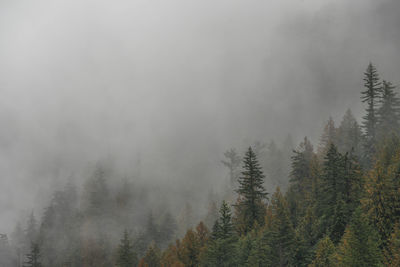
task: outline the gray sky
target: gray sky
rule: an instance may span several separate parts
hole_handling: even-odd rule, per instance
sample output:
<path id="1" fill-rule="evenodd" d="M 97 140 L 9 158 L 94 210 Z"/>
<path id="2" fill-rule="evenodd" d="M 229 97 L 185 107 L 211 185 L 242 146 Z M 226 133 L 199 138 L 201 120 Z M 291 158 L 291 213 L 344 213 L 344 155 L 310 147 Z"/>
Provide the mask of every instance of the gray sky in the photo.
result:
<path id="1" fill-rule="evenodd" d="M 241 148 L 257 140 L 281 139 L 290 132 L 298 140 L 307 134 L 316 142 L 323 124 L 331 114 L 338 120 L 350 106 L 358 117 L 362 108 L 359 102 L 359 92 L 362 87 L 362 74 L 369 61 L 373 61 L 384 78 L 399 84 L 400 48 L 400 2 L 395 0 L 302 0 L 189 0 L 128 0 L 108 1 L 103 0 L 39 1 L 0 0 L 0 232 L 7 232 L 21 212 L 40 206 L 46 200 L 49 188 L 64 182 L 73 172 L 78 180 L 86 168 L 99 159 L 109 156 L 115 158 L 122 173 L 135 174 L 138 157 L 141 157 L 141 171 L 145 179 L 159 183 L 175 182 L 179 186 L 205 191 L 225 173 L 219 162 L 225 149 L 233 146 Z"/>

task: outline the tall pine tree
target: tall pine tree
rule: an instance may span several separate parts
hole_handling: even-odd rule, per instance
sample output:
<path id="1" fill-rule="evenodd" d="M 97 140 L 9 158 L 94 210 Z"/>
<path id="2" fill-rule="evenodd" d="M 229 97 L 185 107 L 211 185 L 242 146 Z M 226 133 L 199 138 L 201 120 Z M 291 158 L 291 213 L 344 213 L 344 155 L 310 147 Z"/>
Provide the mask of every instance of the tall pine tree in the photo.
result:
<path id="1" fill-rule="evenodd" d="M 138 262 L 137 254 L 133 251 L 133 247 L 129 238 L 128 231 L 124 229 L 123 237 L 119 245 L 118 250 L 117 262 L 117 266 L 122 267 L 132 267 L 137 266 Z"/>
<path id="2" fill-rule="evenodd" d="M 264 177 L 265 177 L 256 157 L 256 156 L 251 147 L 250 146 L 245 155 L 243 163 L 244 163 L 242 175 L 239 179 L 239 188 L 235 191 L 243 198 L 242 201 L 236 204 L 240 210 L 243 214 L 243 218 L 245 218 L 244 228 L 244 232 L 247 233 L 254 227 L 255 223 L 263 226 L 264 220 L 265 208 L 264 201 L 267 197 L 267 193 L 263 185 Z"/>
<path id="3" fill-rule="evenodd" d="M 375 153 L 376 145 L 376 131 L 378 119 L 377 108 L 378 101 L 380 96 L 381 88 L 381 84 L 379 76 L 375 66 L 370 62 L 364 74 L 364 84 L 365 90 L 361 92 L 362 96 L 361 95 L 362 102 L 367 103 L 366 113 L 364 117 L 363 126 L 365 133 L 365 147 L 366 157 L 365 159 L 367 163 L 371 162 L 373 154 Z"/>
<path id="4" fill-rule="evenodd" d="M 398 133 L 400 126 L 399 124 L 400 100 L 397 94 L 394 90 L 396 87 L 391 84 L 393 83 L 383 80 L 382 89 L 381 107 L 378 110 L 378 135 L 381 139 L 393 133 Z"/>

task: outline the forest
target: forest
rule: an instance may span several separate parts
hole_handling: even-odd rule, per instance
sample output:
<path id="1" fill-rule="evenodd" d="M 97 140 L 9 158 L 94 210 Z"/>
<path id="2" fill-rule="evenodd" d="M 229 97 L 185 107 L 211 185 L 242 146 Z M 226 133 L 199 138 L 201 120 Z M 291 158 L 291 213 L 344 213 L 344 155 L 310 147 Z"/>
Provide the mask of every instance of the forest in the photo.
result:
<path id="1" fill-rule="evenodd" d="M 394 0 L 82 0 L 0 0 L 0 267 L 390 267 L 400 267 L 400 0 Z"/>
<path id="2" fill-rule="evenodd" d="M 281 147 L 272 142 L 268 144 L 257 142 L 249 147 L 242 153 L 233 148 L 226 151 L 221 162 L 229 178 L 226 183 L 224 192 L 209 195 L 207 213 L 196 217 L 190 204 L 186 203 L 179 214 L 171 212 L 167 206 L 159 203 L 151 210 L 143 209 L 143 203 L 150 201 L 148 195 L 157 194 L 157 189 L 138 185 L 131 179 L 125 178 L 112 185 L 108 181 L 113 174 L 113 166 L 108 162 L 98 162 L 81 189 L 70 182 L 55 192 L 42 214 L 29 214 L 24 221 L 19 221 L 9 239 L 6 234 L 1 236 L 0 257 L 2 266 L 124 266 L 157 267 L 180 266 L 400 266 L 400 99 L 395 86 L 390 82 L 382 79 L 375 66 L 370 62 L 363 75 L 364 88 L 360 92 L 360 99 L 366 108 L 360 124 L 348 108 L 337 127 L 332 117 L 327 121 L 316 149 L 306 136 L 294 149 L 289 136 Z M 276 182 L 265 177 L 280 177 Z"/>

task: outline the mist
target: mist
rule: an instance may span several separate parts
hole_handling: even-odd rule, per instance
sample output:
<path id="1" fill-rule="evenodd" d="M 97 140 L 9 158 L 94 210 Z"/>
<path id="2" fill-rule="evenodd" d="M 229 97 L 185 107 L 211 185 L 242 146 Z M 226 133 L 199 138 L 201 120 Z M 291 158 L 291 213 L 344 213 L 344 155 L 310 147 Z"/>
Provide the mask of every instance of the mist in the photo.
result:
<path id="1" fill-rule="evenodd" d="M 400 31 L 399 2 L 394 0 L 375 1 L 367 0 L 345 1 L 339 0 L 203 1 L 143 1 L 45 1 L 1 0 L 0 5 L 0 164 L 1 168 L 0 191 L 0 233 L 10 233 L 16 221 L 32 210 L 41 214 L 54 189 L 71 181 L 80 185 L 97 161 L 108 159 L 114 163 L 118 178 L 129 176 L 135 181 L 159 187 L 160 193 L 174 203 L 184 199 L 202 206 L 210 191 L 222 191 L 228 174 L 221 163 L 224 151 L 235 146 L 241 153 L 256 141 L 268 142 L 273 139 L 280 144 L 289 133 L 297 143 L 305 136 L 318 143 L 320 131 L 330 116 L 339 120 L 348 107 L 360 119 L 363 108 L 359 95 L 363 85 L 362 74 L 370 61 L 375 63 L 385 78 L 398 84 L 400 65 Z"/>

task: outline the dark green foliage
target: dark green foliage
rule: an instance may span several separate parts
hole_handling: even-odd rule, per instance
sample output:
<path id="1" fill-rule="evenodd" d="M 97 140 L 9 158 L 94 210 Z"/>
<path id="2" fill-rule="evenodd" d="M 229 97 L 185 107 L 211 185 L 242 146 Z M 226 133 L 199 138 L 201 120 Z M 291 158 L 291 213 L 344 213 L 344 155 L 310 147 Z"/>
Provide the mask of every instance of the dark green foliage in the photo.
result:
<path id="1" fill-rule="evenodd" d="M 335 257 L 336 250 L 334 245 L 332 241 L 328 238 L 330 237 L 325 237 L 319 241 L 316 250 L 315 257 L 310 267 L 332 267 L 336 266 L 336 262 Z"/>
<path id="2" fill-rule="evenodd" d="M 231 211 L 227 203 L 224 200 L 219 211 L 220 216 L 213 226 L 213 230 L 211 236 L 212 237 L 208 247 L 203 265 L 208 266 L 232 266 L 235 255 L 235 246 L 236 236 L 234 231 L 234 227 L 232 221 Z"/>
<path id="3" fill-rule="evenodd" d="M 124 229 L 123 237 L 120 242 L 118 249 L 117 261 L 116 262 L 118 267 L 133 267 L 137 266 L 138 262 L 138 259 L 136 254 L 133 249 L 133 247 L 129 238 L 128 231 Z"/>
<path id="4" fill-rule="evenodd" d="M 236 191 L 239 195 L 243 197 L 243 201 L 235 205 L 240 206 L 240 211 L 243 212 L 243 218 L 245 218 L 244 227 L 244 232 L 247 233 L 253 228 L 255 223 L 258 223 L 259 225 L 263 225 L 265 212 L 264 201 L 267 197 L 267 193 L 263 185 L 264 181 L 264 175 L 256 157 L 256 156 L 251 147 L 250 146 L 246 154 L 243 162 L 244 164 L 242 174 L 238 181 L 239 183 L 239 187 Z"/>
<path id="5" fill-rule="evenodd" d="M 365 143 L 366 161 L 371 163 L 372 156 L 375 152 L 376 146 L 376 134 L 378 119 L 377 106 L 381 92 L 381 84 L 379 76 L 375 66 L 370 62 L 364 74 L 364 84 L 365 90 L 361 92 L 362 96 L 361 95 L 362 102 L 367 103 L 366 114 L 363 118 L 364 120 L 362 125 L 365 131 Z"/>
<path id="6" fill-rule="evenodd" d="M 400 102 L 399 98 L 394 90 L 397 88 L 391 84 L 393 83 L 383 80 L 382 89 L 381 105 L 377 112 L 378 116 L 378 136 L 382 139 L 387 136 L 394 133 L 398 133 L 400 128 L 399 123 Z"/>
<path id="7" fill-rule="evenodd" d="M 368 220 L 362 215 L 361 209 L 357 209 L 354 214 L 351 222 L 347 228 L 340 245 L 338 249 L 338 260 L 339 266 L 381 266 L 382 262 L 382 253 L 379 248 L 380 242 L 378 235 L 375 229 L 368 224 Z"/>

